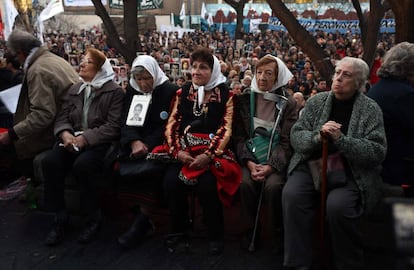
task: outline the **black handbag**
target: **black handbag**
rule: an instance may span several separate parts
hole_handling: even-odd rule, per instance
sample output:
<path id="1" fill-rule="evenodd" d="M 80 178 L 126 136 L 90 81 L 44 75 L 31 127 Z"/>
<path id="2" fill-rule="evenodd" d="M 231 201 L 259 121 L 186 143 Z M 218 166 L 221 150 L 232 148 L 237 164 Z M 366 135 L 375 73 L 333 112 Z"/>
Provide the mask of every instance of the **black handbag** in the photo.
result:
<path id="1" fill-rule="evenodd" d="M 345 186 L 347 183 L 347 177 L 345 169 L 344 160 L 342 156 L 338 151 L 336 153 L 328 155 L 327 162 L 327 189 L 331 190 L 336 188 Z M 318 190 L 320 189 L 322 174 L 322 158 L 313 160 L 309 160 L 307 163 L 311 174 L 314 181 L 315 189 Z"/>
<path id="2" fill-rule="evenodd" d="M 166 164 L 156 162 L 148 160 L 144 157 L 136 159 L 126 158 L 118 159 L 119 165 L 119 172 L 120 176 L 127 177 L 139 177 L 148 176 L 154 174 L 158 174 L 165 169 Z"/>

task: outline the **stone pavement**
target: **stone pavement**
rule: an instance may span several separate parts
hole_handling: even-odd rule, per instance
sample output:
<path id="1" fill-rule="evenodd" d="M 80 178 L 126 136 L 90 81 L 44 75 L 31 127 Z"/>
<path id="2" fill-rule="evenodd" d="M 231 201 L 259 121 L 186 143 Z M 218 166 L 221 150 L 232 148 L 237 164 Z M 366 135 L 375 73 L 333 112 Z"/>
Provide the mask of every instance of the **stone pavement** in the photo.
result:
<path id="1" fill-rule="evenodd" d="M 282 269 L 282 256 L 271 253 L 270 248 L 263 247 L 253 254 L 247 252 L 240 249 L 239 238 L 237 234 L 226 234 L 225 250 L 223 256 L 218 259 L 212 259 L 207 256 L 207 242 L 202 233 L 196 233 L 197 237 L 192 242 L 191 252 L 187 254 L 168 253 L 163 241 L 163 233 L 159 232 L 153 237 L 135 249 L 124 251 L 116 244 L 116 238 L 125 228 L 125 222 L 115 217 L 108 217 L 101 232 L 99 239 L 88 245 L 81 245 L 76 242 L 79 226 L 73 226 L 72 230 L 68 232 L 65 242 L 57 247 L 51 248 L 44 246 L 42 242 L 50 227 L 52 216 L 44 212 L 37 210 L 27 212 L 24 204 L 15 199 L 10 201 L 0 201 L 0 270 L 38 269 L 74 270 L 139 269 L 166 269 L 170 270 L 199 269 L 271 269 L 275 270 Z M 382 249 L 376 250 L 370 248 L 367 252 L 367 264 L 365 269 L 386 270 L 393 269 L 390 254 Z M 165 222 L 165 218 L 157 220 L 158 224 Z M 72 221 L 77 224 L 77 217 Z"/>

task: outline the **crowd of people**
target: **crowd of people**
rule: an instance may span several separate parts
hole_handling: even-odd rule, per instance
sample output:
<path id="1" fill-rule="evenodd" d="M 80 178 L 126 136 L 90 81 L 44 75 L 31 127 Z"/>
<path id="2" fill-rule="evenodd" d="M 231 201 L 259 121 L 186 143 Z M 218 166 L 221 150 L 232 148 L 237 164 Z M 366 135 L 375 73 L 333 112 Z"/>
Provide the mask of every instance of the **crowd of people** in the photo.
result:
<path id="1" fill-rule="evenodd" d="M 225 33 L 186 32 L 180 39 L 175 33 L 149 32 L 139 36 L 139 52 L 130 66 L 106 44 L 106 36 L 95 29 L 78 34 L 46 33 L 46 47 L 32 34 L 19 30 L 13 30 L 6 43 L 9 80 L 1 89 L 22 82 L 16 113 L 7 112 L 8 121 L 1 121 L 0 150 L 2 159 L 12 161 L 19 174 L 41 180 L 45 187 L 45 205 L 54 215 L 54 221 L 45 241 L 51 247 L 64 241 L 69 216 L 66 211 L 64 197 L 64 179 L 70 171 L 80 185 L 82 207 L 86 216 L 85 226 L 78 238 L 80 243 L 89 243 L 97 237 L 104 218 L 97 197 L 97 187 L 100 176 L 108 164 L 107 153 L 115 147 L 116 159 L 109 162 L 111 169 L 114 162 L 118 165 L 115 173 L 135 183 L 137 187 L 161 190 L 171 215 L 171 229 L 166 241 L 170 253 L 190 245 L 191 220 L 187 195 L 196 194 L 203 211 L 203 221 L 207 224 L 208 253 L 211 257 L 221 255 L 224 248 L 224 224 L 223 207 L 231 205 L 238 193 L 241 203 L 241 217 L 245 232 L 242 238 L 242 247 L 252 251 L 259 245 L 261 226 L 258 214 L 262 201 L 266 204 L 274 251 L 284 254 L 284 268 L 289 269 L 311 269 L 314 258 L 312 252 L 312 228 L 319 203 L 316 196 L 323 188 L 320 168 L 315 167 L 321 160 L 337 162 L 327 170 L 326 219 L 336 270 L 363 269 L 363 255 L 360 222 L 362 215 L 374 208 L 379 201 L 382 180 L 393 185 L 414 184 L 412 169 L 414 148 L 411 141 L 414 131 L 411 104 L 414 98 L 414 44 L 406 42 L 394 45 L 392 35 L 381 35 L 378 44 L 379 65 L 377 74 L 370 74 L 368 66 L 361 58 L 363 51 L 359 37 L 350 33 L 344 35 L 316 32 L 315 37 L 335 66 L 333 78 L 322 78 L 309 59 L 285 31 L 267 31 L 243 36 L 245 44 L 237 47 Z M 138 209 L 130 228 L 118 238 L 118 243 L 125 248 L 134 247 L 155 230 L 150 218 Z M 33 160 L 41 168 L 33 168 Z M 115 79 L 122 73 L 123 81 Z M 367 80 L 371 87 L 367 94 Z"/>

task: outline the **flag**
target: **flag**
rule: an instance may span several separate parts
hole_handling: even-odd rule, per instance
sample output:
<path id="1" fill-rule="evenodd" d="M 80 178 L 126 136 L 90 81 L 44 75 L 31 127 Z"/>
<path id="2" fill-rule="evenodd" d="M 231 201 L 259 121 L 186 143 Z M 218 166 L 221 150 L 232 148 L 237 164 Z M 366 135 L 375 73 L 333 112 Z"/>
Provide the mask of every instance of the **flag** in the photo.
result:
<path id="1" fill-rule="evenodd" d="M 209 26 L 212 26 L 214 24 L 213 19 L 213 17 L 211 13 L 210 14 L 209 12 L 207 21 Z"/>
<path id="2" fill-rule="evenodd" d="M 206 19 L 207 14 L 208 16 L 206 6 L 204 2 L 202 4 L 201 11 L 200 15 L 202 19 Z"/>
<path id="3" fill-rule="evenodd" d="M 223 33 L 223 21 L 222 19 L 219 27 L 219 32 Z"/>
<path id="4" fill-rule="evenodd" d="M 3 35 L 3 22 L 2 15 L 2 11 L 1 10 L 3 9 L 0 8 L 0 37 L 4 36 Z"/>
<path id="5" fill-rule="evenodd" d="M 180 19 L 180 15 L 175 15 L 174 13 L 174 24 L 172 25 L 177 26 L 177 25 L 183 27 L 183 21 Z"/>
<path id="6" fill-rule="evenodd" d="M 44 21 L 60 13 L 64 12 L 63 4 L 61 0 L 51 0 L 43 11 L 40 13 L 39 18 L 40 21 Z"/>
<path id="7" fill-rule="evenodd" d="M 4 3 L 4 7 L 3 12 L 4 18 L 3 22 L 4 24 L 4 39 L 7 40 L 8 36 L 9 36 L 13 29 L 15 19 L 18 14 L 18 12 L 15 7 L 12 1 L 10 0 L 5 0 Z"/>
<path id="8" fill-rule="evenodd" d="M 170 25 L 173 27 L 178 26 L 176 25 L 183 27 L 183 23 L 181 19 L 180 21 L 180 16 L 173 13 L 171 13 L 170 21 Z"/>
<path id="9" fill-rule="evenodd" d="M 179 16 L 180 20 L 185 20 L 186 15 L 185 14 L 185 4 L 183 1 Z"/>

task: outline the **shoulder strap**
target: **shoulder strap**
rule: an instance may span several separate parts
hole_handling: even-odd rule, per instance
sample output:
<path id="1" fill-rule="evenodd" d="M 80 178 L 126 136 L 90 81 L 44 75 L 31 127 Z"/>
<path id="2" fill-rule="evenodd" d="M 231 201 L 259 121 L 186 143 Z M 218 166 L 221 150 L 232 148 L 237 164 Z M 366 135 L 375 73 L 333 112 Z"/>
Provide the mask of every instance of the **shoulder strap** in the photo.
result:
<path id="1" fill-rule="evenodd" d="M 251 124 L 250 129 L 250 135 L 251 139 L 253 137 L 254 127 L 254 122 L 255 104 L 255 95 L 254 91 L 250 91 L 250 120 Z"/>

